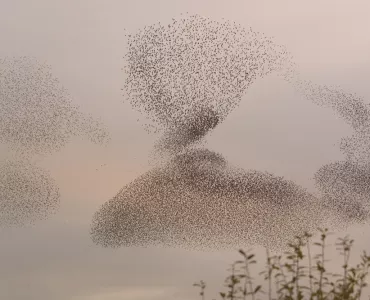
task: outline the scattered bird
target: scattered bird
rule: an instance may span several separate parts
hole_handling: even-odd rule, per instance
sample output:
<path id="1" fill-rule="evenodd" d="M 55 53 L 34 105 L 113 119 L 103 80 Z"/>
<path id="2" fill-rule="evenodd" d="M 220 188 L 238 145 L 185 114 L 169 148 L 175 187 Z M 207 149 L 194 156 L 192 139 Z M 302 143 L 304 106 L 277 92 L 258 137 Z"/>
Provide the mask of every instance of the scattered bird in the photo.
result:
<path id="1" fill-rule="evenodd" d="M 78 107 L 73 104 L 72 99 L 68 92 L 53 75 L 49 66 L 32 57 L 0 58 L 0 142 L 7 143 L 13 151 L 23 155 L 50 154 L 63 148 L 73 136 L 87 135 L 92 142 L 101 144 L 109 141 L 109 134 L 101 122 L 88 115 L 83 114 Z"/>
<path id="2" fill-rule="evenodd" d="M 34 224 L 36 221 L 45 219 L 55 212 L 59 206 L 60 200 L 59 190 L 55 182 L 48 173 L 25 160 L 12 161 L 8 160 L 0 162 L 0 227 L 26 226 Z"/>

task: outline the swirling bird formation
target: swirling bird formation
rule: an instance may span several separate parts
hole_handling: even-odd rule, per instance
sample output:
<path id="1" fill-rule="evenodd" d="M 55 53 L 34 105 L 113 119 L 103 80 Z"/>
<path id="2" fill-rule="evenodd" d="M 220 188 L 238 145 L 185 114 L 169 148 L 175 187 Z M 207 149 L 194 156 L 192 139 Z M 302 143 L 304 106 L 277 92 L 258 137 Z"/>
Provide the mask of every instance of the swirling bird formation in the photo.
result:
<path id="1" fill-rule="evenodd" d="M 228 22 L 215 22 L 197 15 L 177 20 L 168 25 L 158 24 L 146 27 L 136 34 L 129 36 L 125 70 L 127 75 L 124 89 L 132 106 L 147 117 L 146 128 L 162 134 L 155 145 L 155 152 L 166 159 L 164 164 L 153 169 L 122 189 L 114 198 L 105 203 L 93 218 L 91 234 L 95 243 L 110 247 L 164 245 L 206 249 L 226 248 L 251 242 L 267 245 L 271 247 L 282 246 L 285 242 L 279 233 L 284 231 L 287 238 L 305 229 L 314 228 L 325 220 L 322 209 L 316 198 L 294 183 L 268 173 L 252 170 L 247 171 L 231 166 L 223 156 L 205 148 L 205 137 L 220 124 L 240 102 L 244 92 L 256 80 L 273 72 L 278 72 L 285 79 L 289 79 L 293 69 L 290 64 L 290 55 L 283 46 L 277 45 L 264 35 Z"/>

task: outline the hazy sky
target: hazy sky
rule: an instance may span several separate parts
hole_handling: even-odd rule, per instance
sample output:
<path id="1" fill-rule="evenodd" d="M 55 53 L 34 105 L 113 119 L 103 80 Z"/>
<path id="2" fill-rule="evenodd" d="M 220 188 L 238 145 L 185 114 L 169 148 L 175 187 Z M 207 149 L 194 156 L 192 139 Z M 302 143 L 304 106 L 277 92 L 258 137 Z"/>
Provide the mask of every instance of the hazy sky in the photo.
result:
<path id="1" fill-rule="evenodd" d="M 104 249 L 93 245 L 88 234 L 92 215 L 102 204 L 117 193 L 119 189 L 150 168 L 147 158 L 156 137 L 149 136 L 136 121 L 138 115 L 124 100 L 121 89 L 123 85 L 124 75 L 121 70 L 126 43 L 124 30 L 133 31 L 159 21 L 165 23 L 182 13 L 197 14 L 217 20 L 225 18 L 275 37 L 277 43 L 286 45 L 306 78 L 325 84 L 337 84 L 370 100 L 369 78 L 370 68 L 369 1 L 312 0 L 308 1 L 248 1 L 189 1 L 150 1 L 36 0 L 30 1 L 0 0 L 0 56 L 34 56 L 51 64 L 54 73 L 84 111 L 101 118 L 110 130 L 112 141 L 106 148 L 76 138 L 57 154 L 46 157 L 35 158 L 38 164 L 48 169 L 59 186 L 62 197 L 61 207 L 58 214 L 32 228 L 16 229 L 0 229 L 0 298 L 13 300 L 119 300 L 179 300 L 196 299 L 197 291 L 191 286 L 194 281 L 204 279 L 218 291 L 230 262 L 237 257 L 236 251 L 208 253 L 175 249 L 148 248 L 144 249 L 124 248 L 116 250 Z M 267 171 L 294 181 L 315 192 L 311 178 L 316 170 L 324 164 L 343 157 L 336 146 L 340 139 L 351 132 L 349 127 L 329 110 L 321 108 L 298 96 L 288 84 L 271 76 L 253 84 L 244 96 L 241 104 L 209 138 L 209 147 L 221 153 L 233 164 L 243 167 Z M 364 233 L 368 228 L 355 228 L 349 232 L 357 241 L 356 253 L 370 246 L 370 233 Z M 11 155 L 6 145 L 0 145 L 0 160 Z"/>

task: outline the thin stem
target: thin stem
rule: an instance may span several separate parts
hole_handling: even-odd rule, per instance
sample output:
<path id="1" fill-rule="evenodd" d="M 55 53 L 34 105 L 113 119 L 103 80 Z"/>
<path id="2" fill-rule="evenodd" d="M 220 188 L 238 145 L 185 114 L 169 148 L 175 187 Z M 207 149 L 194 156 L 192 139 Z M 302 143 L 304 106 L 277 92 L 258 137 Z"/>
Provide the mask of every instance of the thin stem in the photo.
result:
<path id="1" fill-rule="evenodd" d="M 268 271 L 268 275 L 269 291 L 269 300 L 273 299 L 272 298 L 272 282 L 271 278 L 272 274 L 271 264 L 271 260 L 268 248 L 266 248 L 267 261 Z"/>
<path id="2" fill-rule="evenodd" d="M 281 263 L 281 259 L 279 256 L 278 264 L 279 262 L 279 267 L 281 271 L 281 273 L 283 277 L 284 285 L 286 286 L 288 285 L 287 280 L 287 278 L 284 271 L 283 267 Z"/>
<path id="3" fill-rule="evenodd" d="M 345 261 L 344 259 L 345 266 L 344 264 L 344 287 L 347 292 L 347 284 L 348 268 L 348 264 L 350 256 L 351 250 L 351 249 L 347 244 L 345 247 L 345 253 L 346 255 L 344 257 Z"/>
<path id="4" fill-rule="evenodd" d="M 311 295 L 313 294 L 312 277 L 312 260 L 311 256 L 310 243 L 309 236 L 307 236 L 307 247 L 308 255 L 309 271 L 309 279 L 310 291 Z"/>
<path id="5" fill-rule="evenodd" d="M 235 266 L 233 263 L 232 268 L 231 284 L 231 295 L 230 299 L 232 300 L 234 299 L 235 287 Z"/>
<path id="6" fill-rule="evenodd" d="M 243 296 L 243 300 L 246 300 L 247 298 L 247 284 L 248 276 L 246 268 L 245 270 L 245 276 L 244 285 Z"/>
<path id="7" fill-rule="evenodd" d="M 296 291 L 297 299 L 299 299 L 299 258 L 297 254 L 296 267 Z"/>
<path id="8" fill-rule="evenodd" d="M 323 232 L 322 237 L 322 242 L 321 253 L 322 261 L 320 273 L 319 286 L 319 292 L 318 297 L 320 294 L 320 300 L 324 299 L 323 298 L 323 290 L 322 285 L 324 269 L 325 259 L 325 235 Z"/>
<path id="9" fill-rule="evenodd" d="M 245 256 L 245 265 L 247 276 L 248 281 L 250 290 L 252 296 L 252 300 L 256 300 L 255 299 L 252 281 L 250 275 L 248 260 L 248 258 L 249 257 Z"/>

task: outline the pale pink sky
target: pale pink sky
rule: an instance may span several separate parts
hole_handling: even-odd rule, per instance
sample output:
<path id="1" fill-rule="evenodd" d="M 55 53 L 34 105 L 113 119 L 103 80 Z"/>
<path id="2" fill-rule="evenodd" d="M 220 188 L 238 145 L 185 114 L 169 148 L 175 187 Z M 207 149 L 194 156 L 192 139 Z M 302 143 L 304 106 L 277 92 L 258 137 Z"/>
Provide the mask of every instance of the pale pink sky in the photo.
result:
<path id="1" fill-rule="evenodd" d="M 32 55 L 51 64 L 53 71 L 83 110 L 103 119 L 111 133 L 112 141 L 106 148 L 76 138 L 61 151 L 47 158 L 37 158 L 38 164 L 48 169 L 59 185 L 62 195 L 61 208 L 57 215 L 33 228 L 0 230 L 0 298 L 12 300 L 119 300 L 184 300 L 197 299 L 197 291 L 191 286 L 194 281 L 204 279 L 218 291 L 229 263 L 239 256 L 234 252 L 208 253 L 175 249 L 102 249 L 92 244 L 88 232 L 92 214 L 121 188 L 149 168 L 148 155 L 154 141 L 136 121 L 137 116 L 121 95 L 124 76 L 121 70 L 125 48 L 125 30 L 132 31 L 159 21 L 168 22 L 182 13 L 199 14 L 217 20 L 225 18 L 275 37 L 277 42 L 285 45 L 291 51 L 303 74 L 319 83 L 340 85 L 370 100 L 368 81 L 370 77 L 370 34 L 369 1 L 310 0 L 272 1 L 254 0 L 233 1 L 151 0 L 144 1 L 40 0 L 27 1 L 13 0 L 0 0 L 0 56 Z M 351 130 L 329 110 L 318 107 L 295 94 L 289 85 L 272 76 L 255 83 L 243 98 L 243 102 L 215 132 L 209 140 L 209 148 L 219 151 L 234 164 L 242 167 L 268 171 L 295 181 L 315 192 L 311 178 L 319 167 L 342 156 L 335 144 Z M 358 253 L 370 245 L 368 228 L 354 229 L 350 231 L 358 241 Z M 0 145 L 0 160 L 11 155 L 5 145 Z"/>

